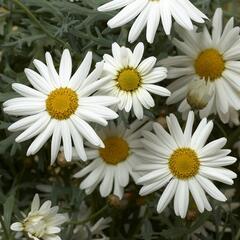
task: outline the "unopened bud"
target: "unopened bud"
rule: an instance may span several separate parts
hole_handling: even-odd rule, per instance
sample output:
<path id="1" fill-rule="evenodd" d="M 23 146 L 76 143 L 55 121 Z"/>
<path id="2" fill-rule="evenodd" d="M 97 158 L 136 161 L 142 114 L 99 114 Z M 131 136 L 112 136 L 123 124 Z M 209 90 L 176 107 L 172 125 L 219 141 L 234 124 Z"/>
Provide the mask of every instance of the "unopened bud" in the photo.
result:
<path id="1" fill-rule="evenodd" d="M 64 152 L 60 151 L 58 154 L 57 158 L 57 162 L 59 166 L 63 167 L 66 166 L 67 162 L 64 155 Z"/>
<path id="2" fill-rule="evenodd" d="M 199 214 L 200 213 L 196 210 L 190 209 L 187 211 L 186 220 L 189 221 L 195 221 Z"/>
<path id="3" fill-rule="evenodd" d="M 211 86 L 212 84 L 204 80 L 198 79 L 200 80 L 195 80 L 191 82 L 188 86 L 187 99 L 188 104 L 194 109 L 196 109 L 200 110 L 207 106 L 208 103 L 212 95 L 212 88 Z"/>
<path id="4" fill-rule="evenodd" d="M 124 198 L 122 199 L 121 199 L 117 196 L 113 194 L 109 195 L 107 199 L 107 203 L 112 207 L 113 207 L 117 209 L 124 209 L 126 208 L 128 204 L 128 200 Z"/>

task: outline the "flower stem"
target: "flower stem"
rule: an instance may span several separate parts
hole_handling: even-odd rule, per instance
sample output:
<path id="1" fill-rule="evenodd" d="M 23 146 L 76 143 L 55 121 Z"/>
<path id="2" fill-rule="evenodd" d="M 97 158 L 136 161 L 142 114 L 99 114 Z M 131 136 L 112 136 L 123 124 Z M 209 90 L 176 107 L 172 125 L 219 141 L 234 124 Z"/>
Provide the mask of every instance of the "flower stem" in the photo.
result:
<path id="1" fill-rule="evenodd" d="M 12 236 L 11 235 L 7 229 L 2 217 L 1 215 L 0 218 L 0 223 L 2 227 L 4 234 L 6 238 L 6 239 L 11 240 L 12 240 Z"/>

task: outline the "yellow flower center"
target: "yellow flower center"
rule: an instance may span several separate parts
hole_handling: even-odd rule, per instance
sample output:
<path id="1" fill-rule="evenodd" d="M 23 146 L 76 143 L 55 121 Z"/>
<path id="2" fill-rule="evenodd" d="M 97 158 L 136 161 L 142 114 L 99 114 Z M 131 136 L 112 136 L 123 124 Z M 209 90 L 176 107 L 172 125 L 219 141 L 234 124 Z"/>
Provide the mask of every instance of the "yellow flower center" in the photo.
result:
<path id="1" fill-rule="evenodd" d="M 106 163 L 114 165 L 118 164 L 120 162 L 124 161 L 128 157 L 129 151 L 129 147 L 127 142 L 121 138 L 119 137 L 110 137 L 106 139 L 105 138 L 104 145 L 105 143 L 105 148 L 101 148 L 99 151 L 99 153 L 102 158 Z"/>
<path id="2" fill-rule="evenodd" d="M 138 71 L 132 68 L 126 68 L 122 70 L 121 70 L 118 75 L 117 78 L 118 83 L 118 87 L 122 90 L 127 91 L 132 91 L 136 90 L 139 86 L 141 82 L 141 77 Z"/>
<path id="3" fill-rule="evenodd" d="M 194 65 L 196 73 L 203 79 L 213 81 L 221 77 L 223 70 L 224 72 L 225 66 L 225 62 L 221 54 L 215 49 L 209 48 L 211 49 L 207 49 L 200 53 L 195 61 Z"/>
<path id="4" fill-rule="evenodd" d="M 68 119 L 76 110 L 78 106 L 78 97 L 76 93 L 76 92 L 69 88 L 58 88 L 50 93 L 46 101 L 46 108 L 51 117 L 52 117 L 59 120 Z"/>
<path id="5" fill-rule="evenodd" d="M 195 151 L 189 148 L 179 148 L 174 151 L 170 157 L 169 162 L 169 166 L 170 170 L 174 176 L 180 179 L 187 179 L 192 177 L 196 175 L 198 172 L 200 164 L 198 157 Z"/>

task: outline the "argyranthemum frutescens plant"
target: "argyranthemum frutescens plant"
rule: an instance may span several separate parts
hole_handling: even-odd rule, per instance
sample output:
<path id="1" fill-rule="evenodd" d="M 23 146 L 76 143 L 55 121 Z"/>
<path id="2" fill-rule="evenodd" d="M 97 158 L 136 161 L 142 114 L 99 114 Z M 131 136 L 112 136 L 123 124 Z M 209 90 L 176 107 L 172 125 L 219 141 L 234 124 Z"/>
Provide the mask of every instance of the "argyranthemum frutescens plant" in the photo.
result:
<path id="1" fill-rule="evenodd" d="M 140 121 L 136 120 L 126 129 L 123 122 L 119 122 L 116 126 L 112 121 L 107 128 L 101 130 L 99 133 L 106 148 L 91 146 L 90 145 L 86 147 L 86 152 L 88 159 L 92 161 L 84 168 L 74 175 L 74 177 L 79 178 L 88 175 L 81 183 L 80 188 L 85 190 L 86 194 L 91 194 L 100 182 L 99 190 L 102 197 L 106 197 L 112 192 L 121 199 L 124 193 L 124 189 L 129 183 L 131 177 L 135 182 L 140 175 L 134 171 L 135 166 L 139 165 L 145 158 L 139 158 L 136 154 L 143 151 L 143 146 L 140 141 L 141 131 L 151 129 L 151 122 L 147 122 L 147 118 Z"/>
<path id="2" fill-rule="evenodd" d="M 155 35 L 161 20 L 165 33 L 169 35 L 171 30 L 172 24 L 172 17 L 182 26 L 188 30 L 193 30 L 193 25 L 191 21 L 192 20 L 202 24 L 207 17 L 200 11 L 188 0 L 181 1 L 175 0 L 170 1 L 164 0 L 124 0 L 126 1 L 118 0 L 113 0 L 97 8 L 100 11 L 110 11 L 123 8 L 117 15 L 108 21 L 108 26 L 112 28 L 119 27 L 129 22 L 136 17 L 137 17 L 130 30 L 128 38 L 129 42 L 135 41 L 139 36 L 145 26 L 147 26 L 146 33 L 146 38 L 149 43 L 153 43 Z"/>
<path id="3" fill-rule="evenodd" d="M 239 77 L 238 58 L 239 30 L 231 20 L 223 27 L 221 10 L 217 10 L 212 23 L 204 15 L 212 16 L 216 6 L 216 1 L 144 0 L 114 0 L 84 1 L 54 0 L 48 1 L 14 0 L 0 8 L 0 57 L 0 101 L 5 102 L 4 109 L 8 114 L 2 115 L 0 123 L 1 138 L 0 153 L 0 202 L 3 206 L 0 211 L 0 239 L 26 239 L 31 234 L 42 240 L 45 233 L 56 235 L 46 238 L 67 240 L 84 239 L 190 239 L 193 233 L 198 236 L 216 240 L 233 238 L 240 226 L 236 219 L 237 211 L 222 212 L 217 210 L 238 200 L 237 190 L 233 200 L 222 194 L 229 186 L 223 184 L 232 184 L 236 175 L 221 164 L 226 164 L 237 173 L 235 158 L 228 155 L 230 151 L 222 148 L 226 141 L 221 136 L 228 138 L 226 148 L 231 149 L 239 134 L 238 126 L 231 128 L 223 123 L 238 122 L 238 84 L 235 80 Z M 70 216 L 68 222 L 61 226 L 62 231 L 52 226 L 44 228 L 49 223 L 44 216 L 21 216 L 21 212 L 29 208 L 32 194 L 43 191 L 42 197 L 50 200 Z M 190 109 L 189 104 L 195 109 L 200 109 L 200 117 L 214 117 L 214 129 L 211 121 L 203 120 L 193 133 L 193 112 L 187 122 L 177 115 L 166 120 L 166 116 L 175 112 L 177 105 L 169 106 L 165 105 L 166 96 L 179 103 L 183 86 L 187 93 L 179 109 L 186 117 Z M 177 64 L 166 64 L 166 56 L 176 56 L 183 45 L 187 51 L 186 55 L 174 57 Z M 196 230 L 205 225 L 214 226 L 217 232 L 207 230 L 207 236 Z M 221 79 L 213 79 L 214 74 L 223 69 L 224 82 L 217 93 Z M 194 61 L 199 73 L 190 73 L 193 81 L 188 81 L 187 71 L 194 68 Z M 226 47 L 231 51 L 231 59 L 227 59 L 220 50 Z M 21 232 L 10 232 L 11 222 L 20 222 L 16 225 Z M 201 114 L 207 104 L 213 107 L 207 116 Z M 152 133 L 152 121 L 157 119 L 163 124 L 153 123 L 154 128 L 159 127 L 158 132 Z M 166 80 L 181 73 L 183 77 L 176 80 Z M 184 39 L 184 43 L 171 41 L 172 37 Z M 170 81 L 174 81 L 174 89 L 167 90 Z M 96 64 L 91 67 L 92 53 L 85 54 L 90 49 L 93 53 L 93 60 Z M 167 192 L 172 195 L 173 204 L 169 204 Z M 128 40 L 142 42 L 134 45 L 127 43 Z M 219 105 L 211 105 L 213 95 Z M 209 134 L 209 144 L 201 138 Z M 45 65 L 44 54 L 48 50 L 54 59 L 48 53 Z M 82 214 L 83 206 L 85 202 L 87 215 Z M 172 20 L 181 25 L 172 28 Z M 168 122 L 170 134 L 164 131 Z M 109 19 L 109 26 L 116 28 L 112 31 L 106 26 Z M 231 7 L 228 6 L 227 16 L 231 15 Z M 198 61 L 192 56 L 193 52 L 199 57 Z M 32 61 L 39 73 L 33 71 Z M 145 115 L 151 119 L 147 124 Z M 196 147 L 201 139 L 203 145 Z M 142 32 L 146 29 L 146 40 Z M 75 87 L 70 86 L 73 78 Z M 231 188 L 238 188 L 236 182 Z M 82 62 L 78 70 L 77 62 Z M 9 88 L 12 84 L 15 93 Z M 72 59 L 69 51 L 64 48 L 71 49 Z M 14 142 L 15 137 L 21 144 Z M 24 74 L 25 67 L 28 80 Z M 4 130 L 9 128 L 13 133 Z M 58 154 L 59 147 L 63 151 Z M 206 29 L 211 29 L 211 35 Z M 229 78 L 234 76 L 234 82 Z M 137 183 L 142 183 L 142 189 Z M 216 68 L 213 63 L 219 64 Z M 86 91 L 91 91 L 85 96 Z"/>
<path id="4" fill-rule="evenodd" d="M 189 111 L 191 107 L 199 109 L 200 118 L 207 117 L 211 114 L 218 114 L 220 118 L 224 123 L 233 122 L 239 125 L 238 114 L 240 107 L 240 99 L 239 95 L 240 87 L 238 79 L 239 79 L 240 42 L 239 27 L 234 27 L 234 20 L 232 17 L 223 28 L 222 9 L 217 9 L 212 20 L 212 29 L 211 36 L 206 26 L 204 26 L 203 31 L 188 31 L 176 26 L 176 30 L 183 41 L 176 39 L 173 40 L 174 45 L 183 53 L 177 56 L 166 58 L 160 62 L 169 69 L 168 79 L 178 79 L 168 86 L 172 94 L 167 101 L 168 105 L 181 101 L 178 111 L 185 112 Z"/>
<path id="5" fill-rule="evenodd" d="M 34 89 L 22 84 L 16 83 L 12 85 L 13 89 L 23 97 L 11 99 L 3 103 L 4 111 L 8 114 L 18 116 L 27 116 L 13 124 L 8 129 L 11 131 L 25 131 L 16 138 L 16 142 L 22 142 L 37 136 L 28 149 L 27 155 L 32 155 L 39 151 L 39 150 L 52 135 L 51 148 L 51 164 L 54 163 L 60 148 L 61 140 L 63 141 L 64 153 L 67 161 L 71 161 L 72 155 L 72 140 L 80 158 L 84 160 L 86 156 L 83 146 L 83 137 L 94 145 L 104 147 L 103 143 L 88 122 L 95 122 L 103 125 L 107 125 L 107 120 L 117 118 L 118 115 L 107 107 L 118 102 L 116 98 L 105 96 L 90 96 L 101 86 L 110 80 L 106 77 L 99 80 L 102 73 L 103 63 L 97 64 L 95 70 L 89 75 L 92 59 L 92 52 L 88 53 L 79 67 L 76 72 L 72 75 L 72 61 L 69 50 L 64 50 L 62 55 L 58 74 L 55 68 L 51 55 L 47 51 L 46 56 L 47 65 L 38 60 L 34 60 L 34 64 L 40 74 L 30 69 L 25 69 L 26 75 Z"/>
<path id="6" fill-rule="evenodd" d="M 144 131 L 142 142 L 146 150 L 144 157 L 147 161 L 143 164 L 138 166 L 137 169 L 145 172 L 145 175 L 138 179 L 137 182 L 144 185 L 140 191 L 140 195 L 146 195 L 155 191 L 166 185 L 166 187 L 159 200 L 156 210 L 160 213 L 164 210 L 170 201 L 174 198 L 174 210 L 176 215 L 185 218 L 189 203 L 189 193 L 190 191 L 200 213 L 205 209 L 209 211 L 212 209 L 206 196 L 204 191 L 208 193 L 213 198 L 220 201 L 226 201 L 226 197 L 218 190 L 211 180 L 215 180 L 232 185 L 233 179 L 237 177 L 236 173 L 223 167 L 234 163 L 237 159 L 228 155 L 231 151 L 228 149 L 222 149 L 228 139 L 222 138 L 213 141 L 206 144 L 208 138 L 212 131 L 213 127 L 212 121 L 207 122 L 206 117 L 201 121 L 194 132 L 192 130 L 194 122 L 194 115 L 192 111 L 188 113 L 188 118 L 183 132 L 174 114 L 171 114 L 167 119 L 167 123 L 170 133 L 170 135 L 160 124 L 156 123 L 153 126 L 155 134 L 149 131 Z M 139 156 L 141 156 L 141 152 L 138 152 Z"/>
<path id="7" fill-rule="evenodd" d="M 24 215 L 24 219 L 20 222 L 13 223 L 11 226 L 12 231 L 22 232 L 26 234 L 30 239 L 37 240 L 58 240 L 62 239 L 58 236 L 61 230 L 60 226 L 69 219 L 66 214 L 59 214 L 58 212 L 59 206 L 51 207 L 51 201 L 45 201 L 40 207 L 40 199 L 38 194 L 36 194 L 32 202 L 31 207 L 31 211 L 26 215 Z"/>
<path id="8" fill-rule="evenodd" d="M 98 91 L 98 94 L 103 95 L 107 95 L 117 97 L 119 100 L 118 106 L 119 110 L 124 110 L 128 113 L 132 108 L 136 117 L 139 119 L 143 119 L 143 107 L 149 109 L 155 106 L 154 100 L 150 93 L 156 94 L 160 96 L 170 96 L 170 91 L 163 87 L 156 85 L 167 77 L 167 69 L 163 67 L 155 67 L 157 59 L 152 56 L 142 60 L 144 52 L 144 47 L 143 43 L 138 43 L 132 52 L 130 49 L 124 46 L 120 47 L 117 43 L 112 43 L 112 52 L 113 56 L 106 54 L 103 57 L 104 61 L 103 76 L 112 79 L 108 83 L 101 86 Z"/>

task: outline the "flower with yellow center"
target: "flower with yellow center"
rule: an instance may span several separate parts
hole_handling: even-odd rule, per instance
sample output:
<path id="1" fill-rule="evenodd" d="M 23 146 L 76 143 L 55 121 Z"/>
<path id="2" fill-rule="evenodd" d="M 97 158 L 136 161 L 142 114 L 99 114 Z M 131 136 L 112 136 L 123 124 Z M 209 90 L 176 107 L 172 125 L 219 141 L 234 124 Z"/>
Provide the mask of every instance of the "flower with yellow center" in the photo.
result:
<path id="1" fill-rule="evenodd" d="M 31 143 L 26 155 L 36 154 L 52 135 L 51 146 L 51 164 L 53 164 L 56 158 L 62 141 L 66 160 L 71 162 L 72 156 L 72 142 L 75 147 L 78 154 L 81 159 L 86 160 L 86 155 L 83 145 L 83 138 L 85 138 L 92 144 L 101 147 L 105 146 L 88 122 L 94 122 L 106 126 L 108 120 L 115 119 L 118 115 L 107 107 L 118 102 L 117 98 L 106 96 L 90 96 L 101 86 L 110 81 L 106 78 L 100 79 L 103 68 L 103 63 L 98 63 L 94 71 L 89 75 L 92 59 L 92 53 L 88 53 L 79 67 L 76 72 L 72 75 L 72 59 L 68 50 L 64 50 L 60 62 L 59 73 L 56 71 L 50 54 L 46 52 L 46 59 L 47 65 L 38 60 L 34 60 L 34 64 L 40 74 L 30 69 L 25 69 L 25 73 L 33 88 L 15 82 L 12 86 L 15 91 L 19 93 L 22 97 L 12 99 L 7 101 L 3 104 L 5 112 L 12 115 L 25 117 L 16 122 L 9 127 L 9 131 L 20 131 L 24 130 L 16 139 L 17 142 L 23 142 L 36 136 L 35 140 Z"/>
<path id="2" fill-rule="evenodd" d="M 98 8 L 99 11 L 104 12 L 112 11 L 123 8 L 118 14 L 108 21 L 108 26 L 111 28 L 115 28 L 124 25 L 129 22 L 135 18 L 136 19 L 131 28 L 129 33 L 128 40 L 130 42 L 134 42 L 139 36 L 143 30 L 146 25 L 146 38 L 149 43 L 153 43 L 160 21 L 162 22 L 163 28 L 166 34 L 169 35 L 171 30 L 172 24 L 172 18 L 183 27 L 188 30 L 193 30 L 192 20 L 199 23 L 203 23 L 207 17 L 200 11 L 188 0 L 181 1 L 173 0 L 112 0 Z"/>
<path id="3" fill-rule="evenodd" d="M 117 79 L 119 89 L 120 89 L 127 92 L 129 91 L 130 92 L 136 90 L 140 86 L 141 82 L 141 77 L 138 72 L 134 69 L 128 68 L 121 70 L 118 75 L 116 79 Z"/>
<path id="4" fill-rule="evenodd" d="M 217 114 L 223 123 L 232 122 L 237 125 L 239 124 L 238 111 L 240 108 L 240 94 L 239 96 L 240 86 L 239 81 L 240 75 L 239 71 L 240 59 L 240 42 L 239 27 L 233 27 L 233 17 L 229 20 L 224 28 L 222 26 L 222 11 L 219 7 L 215 12 L 212 22 L 212 29 L 211 36 L 206 26 L 201 33 L 197 30 L 189 32 L 177 26 L 176 29 L 182 41 L 176 39 L 172 40 L 175 45 L 183 54 L 175 57 L 169 57 L 160 61 L 162 65 L 169 68 L 168 79 L 177 79 L 167 87 L 173 93 L 167 100 L 167 104 L 173 104 L 182 101 L 178 109 L 185 117 L 190 109 L 198 109 L 201 118 L 207 117 L 212 114 Z"/>
<path id="5" fill-rule="evenodd" d="M 132 123 L 129 128 L 125 127 L 123 122 L 119 122 L 116 126 L 112 121 L 109 126 L 99 132 L 99 134 L 104 142 L 105 148 L 89 146 L 86 149 L 86 155 L 91 162 L 73 176 L 79 178 L 83 177 L 87 175 L 80 185 L 81 189 L 85 190 L 86 194 L 92 193 L 100 183 L 99 191 L 102 197 L 106 197 L 112 193 L 116 195 L 120 198 L 122 198 L 124 192 L 124 188 L 128 185 L 130 175 L 134 181 L 141 175 L 134 171 L 135 167 L 140 164 L 140 162 L 145 159 L 137 156 L 137 152 L 145 151 L 140 141 L 141 131 L 151 129 L 152 123 L 148 122 L 146 118 L 141 121 L 136 120 Z M 75 153 L 75 158 L 78 158 Z"/>
<path id="6" fill-rule="evenodd" d="M 40 201 L 39 196 L 40 195 L 36 194 L 31 205 L 31 210 L 28 215 L 24 215 L 24 219 L 20 222 L 13 223 L 11 226 L 11 230 L 19 232 L 23 232 L 28 235 L 29 239 L 40 240 L 47 240 L 51 239 L 56 240 L 62 239 L 57 235 L 61 230 L 60 226 L 69 219 L 66 214 L 61 214 L 57 213 L 59 208 L 56 206 L 51 208 L 51 201 L 46 201 L 40 207 Z"/>
<path id="7" fill-rule="evenodd" d="M 52 117 L 59 120 L 67 119 L 73 114 L 74 114 L 78 107 L 78 97 L 76 93 L 76 92 L 69 88 L 60 88 L 51 92 L 46 100 L 46 107 L 47 111 L 51 117 Z"/>
<path id="8" fill-rule="evenodd" d="M 132 108 L 136 117 L 139 119 L 143 119 L 143 108 L 149 109 L 155 105 L 155 103 L 150 93 L 152 93 L 161 96 L 169 96 L 170 92 L 165 88 L 155 84 L 166 78 L 167 74 L 166 68 L 160 67 L 154 67 L 157 59 L 154 57 L 150 57 L 142 61 L 144 50 L 144 46 L 142 43 L 138 43 L 133 52 L 129 49 L 125 47 L 120 47 L 117 43 L 113 43 L 112 48 L 112 56 L 106 54 L 103 56 L 104 62 L 104 67 L 103 76 L 106 77 L 111 78 L 111 81 L 101 87 L 98 92 L 100 94 L 104 94 L 117 97 L 119 100 L 118 107 L 119 111 L 124 109 L 128 113 Z"/>
<path id="9" fill-rule="evenodd" d="M 195 176 L 198 172 L 200 163 L 197 155 L 195 151 L 190 148 L 182 147 L 184 148 L 179 148 L 175 150 L 172 154 L 169 159 L 169 168 L 172 174 L 176 177 L 180 179 L 187 179 Z"/>
<path id="10" fill-rule="evenodd" d="M 220 54 L 218 50 L 210 48 L 200 52 L 200 53 L 197 57 L 194 64 L 195 71 L 198 76 L 206 80 L 214 81 L 220 78 L 225 68 L 225 62 L 222 55 Z"/>
<path id="11" fill-rule="evenodd" d="M 108 164 L 116 165 L 121 162 L 124 161 L 125 161 L 129 154 L 129 148 L 128 144 L 123 138 L 119 137 L 109 137 L 104 140 L 104 142 L 105 148 L 101 148 L 99 149 L 99 153 L 102 159 Z"/>
<path id="12" fill-rule="evenodd" d="M 142 142 L 146 151 L 144 152 L 136 152 L 136 154 L 145 159 L 146 163 L 142 163 L 136 167 L 136 170 L 145 172 L 145 174 L 136 181 L 143 186 L 140 191 L 140 195 L 146 195 L 156 191 L 165 186 L 165 188 L 158 202 L 157 209 L 159 213 L 163 211 L 170 201 L 174 198 L 174 208 L 176 215 L 185 218 L 189 204 L 189 191 L 194 200 L 198 209 L 201 213 L 206 209 L 210 211 L 211 207 L 205 194 L 205 192 L 215 199 L 221 201 L 226 201 L 226 197 L 218 190 L 211 180 L 215 180 L 229 185 L 233 184 L 233 179 L 237 177 L 235 173 L 223 167 L 235 162 L 236 158 L 228 156 L 230 150 L 221 148 L 227 143 L 225 138 L 218 139 L 206 144 L 206 142 L 213 128 L 213 121 L 207 122 L 206 117 L 202 120 L 194 132 L 192 132 L 194 121 L 194 115 L 192 111 L 188 113 L 188 118 L 183 132 L 175 116 L 172 114 L 166 119 L 170 134 L 158 123 L 153 124 L 154 133 L 147 131 L 142 132 L 143 137 Z"/>

